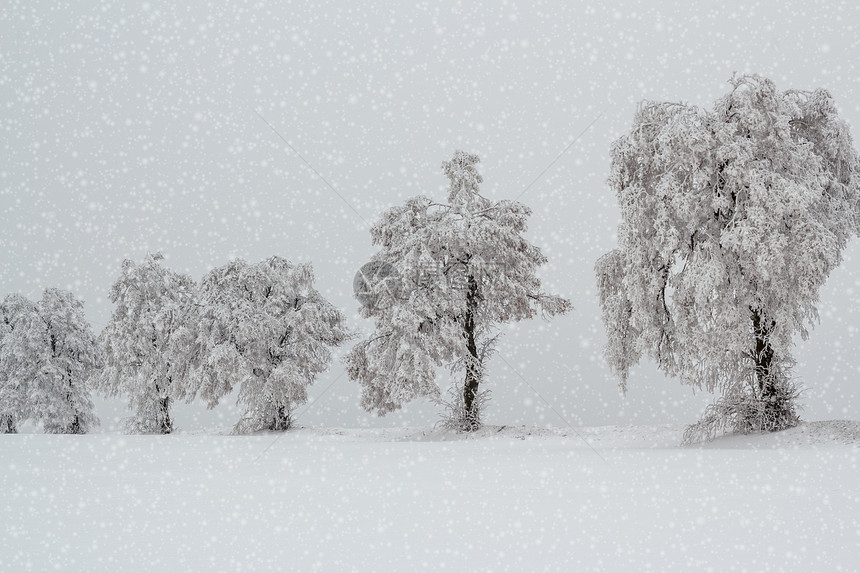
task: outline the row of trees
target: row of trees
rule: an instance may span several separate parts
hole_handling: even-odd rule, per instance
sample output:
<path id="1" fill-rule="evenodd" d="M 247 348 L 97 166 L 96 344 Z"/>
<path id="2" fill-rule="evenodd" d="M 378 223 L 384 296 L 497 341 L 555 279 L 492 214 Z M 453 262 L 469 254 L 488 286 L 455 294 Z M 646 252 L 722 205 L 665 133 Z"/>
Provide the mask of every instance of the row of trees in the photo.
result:
<path id="1" fill-rule="evenodd" d="M 797 423 L 796 389 L 790 376 L 792 339 L 798 331 L 804 339 L 817 318 L 818 293 L 849 239 L 860 231 L 860 160 L 828 92 L 776 91 L 771 81 L 757 76 L 734 77 L 731 90 L 711 111 L 672 103 L 643 103 L 630 132 L 613 145 L 610 182 L 622 211 L 618 246 L 596 264 L 601 307 L 608 337 L 605 355 L 625 390 L 630 369 L 645 353 L 668 375 L 724 395 L 688 433 L 688 439 L 706 438 L 723 431 L 777 430 Z M 161 255 L 152 255 L 139 266 L 127 260 L 109 296 L 117 306 L 97 345 L 83 318 L 80 302 L 62 291 L 49 290 L 37 305 L 12 295 L 0 309 L 0 421 L 7 432 L 26 416 L 42 420 L 47 431 L 86 431 L 95 421 L 84 381 L 109 395 L 128 395 L 133 432 L 171 432 L 171 402 L 199 398 L 212 407 L 236 388 L 244 413 L 235 430 L 288 429 L 295 407 L 307 401 L 307 388 L 330 363 L 332 350 L 350 338 L 343 315 L 314 290 L 312 268 L 273 257 L 255 265 L 236 260 L 207 274 L 200 283 L 163 267 Z M 442 166 L 450 184 L 445 204 L 421 195 L 385 212 L 370 234 L 379 251 L 355 279 L 361 315 L 374 320 L 374 331 L 344 357 L 347 374 L 361 385 L 363 408 L 383 415 L 420 396 L 449 405 L 451 426 L 468 431 L 480 427 L 485 372 L 502 324 L 541 315 L 545 317 L 566 313 L 569 301 L 543 291 L 535 272 L 547 259 L 523 237 L 531 210 L 515 201 L 493 201 L 480 195 L 479 157 L 459 151 Z M 436 372 L 446 366 L 463 380 L 449 402 L 442 400 Z"/>
<path id="2" fill-rule="evenodd" d="M 177 400 L 201 399 L 211 408 L 238 387 L 237 400 L 244 410 L 236 432 L 288 429 L 294 409 L 307 401 L 307 387 L 329 366 L 332 350 L 350 338 L 344 315 L 314 290 L 312 268 L 275 257 L 254 265 L 238 260 L 209 272 L 198 285 L 191 277 L 166 269 L 161 254 L 153 254 L 139 264 L 126 260 L 109 296 L 116 307 L 97 345 L 77 302 L 79 331 L 89 333 L 88 362 L 78 363 L 79 377 L 66 383 L 87 398 L 74 414 L 88 422 L 75 428 L 81 432 L 95 422 L 85 383 L 109 396 L 127 396 L 131 413 L 126 430 L 136 433 L 171 433 L 171 405 Z M 567 312 L 569 301 L 543 292 L 534 271 L 547 259 L 522 237 L 530 209 L 513 201 L 492 201 L 479 194 L 478 156 L 458 151 L 443 167 L 450 183 L 447 204 L 419 196 L 385 213 L 370 234 L 381 249 L 367 267 L 378 270 L 374 275 L 360 274 L 357 291 L 363 316 L 375 318 L 376 332 L 355 346 L 345 359 L 348 375 L 361 384 L 363 408 L 383 415 L 419 396 L 442 402 L 436 374 L 444 366 L 464 373 L 462 387 L 453 395 L 451 424 L 459 430 L 479 428 L 485 367 L 502 323 Z M 3 390 L 16 397 L 2 411 L 10 431 L 23 418 L 45 419 L 32 394 L 38 385 L 25 370 L 7 373 Z M 3 368 L 37 363 L 33 354 L 20 353 L 18 363 L 3 358 Z M 0 342 L 12 354 L 13 336 Z"/>
<path id="3" fill-rule="evenodd" d="M 287 429 L 295 407 L 307 401 L 307 388 L 329 364 L 332 348 L 341 345 L 348 337 L 344 315 L 313 289 L 313 273 L 310 265 L 294 265 L 277 256 L 253 265 L 237 259 L 208 273 L 198 285 L 188 276 L 166 269 L 161 254 L 152 254 L 139 265 L 127 260 L 109 294 L 116 310 L 97 341 L 84 317 L 82 303 L 66 292 L 50 288 L 36 305 L 18 295 L 9 295 L 0 307 L 0 420 L 3 432 L 14 432 L 21 421 L 30 418 L 42 423 L 46 432 L 83 433 L 99 422 L 93 414 L 90 387 L 109 396 L 127 396 L 132 415 L 127 421 L 127 431 L 134 433 L 170 433 L 173 429 L 171 407 L 175 400 L 201 398 L 211 408 L 236 388 L 243 415 L 235 427 L 238 432 Z"/>
<path id="4" fill-rule="evenodd" d="M 831 271 L 839 265 L 846 243 L 860 231 L 860 163 L 847 126 L 826 90 L 778 92 L 770 80 L 754 75 L 732 78 L 732 90 L 709 111 L 676 103 L 646 102 L 638 109 L 631 132 L 613 144 L 610 183 L 620 205 L 619 246 L 596 263 L 600 303 L 607 333 L 606 358 L 625 391 L 630 370 L 645 353 L 665 372 L 681 382 L 724 394 L 686 434 L 687 441 L 707 439 L 725 431 L 773 431 L 796 425 L 798 390 L 791 377 L 791 343 L 798 332 L 804 340 L 816 320 L 819 291 Z M 450 182 L 447 205 L 420 196 L 386 212 L 370 234 L 380 250 L 368 266 L 380 292 L 365 284 L 359 290 L 363 316 L 375 318 L 376 330 L 346 356 L 347 373 L 361 384 L 363 407 L 383 414 L 420 395 L 439 400 L 434 371 L 444 363 L 466 374 L 461 395 L 454 398 L 454 425 L 467 431 L 480 425 L 481 398 L 478 389 L 501 323 L 533 316 L 565 313 L 568 301 L 542 292 L 534 272 L 546 259 L 521 236 L 530 210 L 517 202 L 493 202 L 479 195 L 478 157 L 460 152 L 442 166 Z M 448 280 L 425 280 L 428 264 Z"/>
<path id="5" fill-rule="evenodd" d="M 295 265 L 277 256 L 253 265 L 237 259 L 208 273 L 197 286 L 191 278 L 164 268 L 161 255 L 150 255 L 140 266 L 126 260 L 121 275 L 111 289 L 111 299 L 117 306 L 103 334 L 105 365 L 96 378 L 95 387 L 110 395 L 127 395 L 133 415 L 128 422 L 128 431 L 171 433 L 173 426 L 169 410 L 174 400 L 200 398 L 211 408 L 238 387 L 238 402 L 244 413 L 235 428 L 238 433 L 263 429 L 282 430 L 289 427 L 294 408 L 307 400 L 307 388 L 331 361 L 331 348 L 341 345 L 348 337 L 344 315 L 314 290 L 311 265 Z"/>

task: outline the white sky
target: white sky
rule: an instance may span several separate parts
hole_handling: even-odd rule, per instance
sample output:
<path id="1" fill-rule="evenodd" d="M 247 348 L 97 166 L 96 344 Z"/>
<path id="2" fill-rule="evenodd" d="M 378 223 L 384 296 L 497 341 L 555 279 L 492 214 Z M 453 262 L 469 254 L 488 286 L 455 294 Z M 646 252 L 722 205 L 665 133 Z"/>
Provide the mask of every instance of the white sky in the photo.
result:
<path id="1" fill-rule="evenodd" d="M 644 99 L 684 101 L 707 107 L 726 90 L 732 72 L 758 72 L 775 80 L 778 89 L 829 88 L 856 137 L 860 135 L 860 4 L 849 2 L 779 2 L 758 4 L 727 1 L 693 6 L 688 2 L 575 3 L 426 3 L 413 8 L 393 2 L 360 7 L 351 2 L 158 3 L 92 2 L 72 7 L 64 3 L 6 2 L 0 12 L 0 297 L 15 290 L 36 299 L 47 286 L 66 287 L 85 300 L 92 325 L 99 331 L 109 317 L 108 289 L 126 256 L 139 260 L 148 251 L 163 250 L 170 266 L 198 278 L 235 255 L 254 261 L 275 254 L 315 264 L 319 289 L 353 317 L 352 324 L 366 332 L 372 325 L 357 318 L 350 290 L 354 273 L 373 252 L 366 225 L 384 209 L 420 193 L 442 196 L 445 180 L 439 166 L 457 147 L 481 154 L 486 196 L 513 199 L 528 186 L 589 123 L 598 120 L 520 199 L 534 209 L 529 236 L 551 258 L 542 275 L 551 289 L 572 299 L 576 311 L 551 323 L 536 321 L 511 328 L 499 348 L 504 357 L 571 423 L 592 425 L 694 421 L 711 396 L 697 395 L 645 364 L 632 373 L 630 394 L 622 400 L 599 354 L 604 339 L 595 293 L 592 263 L 613 246 L 618 210 L 606 184 L 610 143 L 629 127 L 637 101 Z M 860 305 L 860 264 L 856 240 L 821 294 L 822 322 L 807 342 L 798 341 L 796 373 L 808 389 L 803 398 L 806 419 L 860 418 L 860 353 L 855 351 Z M 420 404 L 379 421 L 358 409 L 358 389 L 336 363 L 311 392 L 316 397 L 337 380 L 300 423 L 344 426 L 426 424 L 437 420 L 433 408 Z M 495 396 L 487 417 L 492 424 L 565 424 L 500 359 L 494 359 L 489 378 Z M 186 430 L 233 422 L 234 410 L 225 406 L 212 414 L 198 404 L 181 409 L 179 425 Z M 342 201 L 253 113 L 256 109 L 346 200 Z M 98 401 L 106 429 L 123 413 L 122 403 Z"/>

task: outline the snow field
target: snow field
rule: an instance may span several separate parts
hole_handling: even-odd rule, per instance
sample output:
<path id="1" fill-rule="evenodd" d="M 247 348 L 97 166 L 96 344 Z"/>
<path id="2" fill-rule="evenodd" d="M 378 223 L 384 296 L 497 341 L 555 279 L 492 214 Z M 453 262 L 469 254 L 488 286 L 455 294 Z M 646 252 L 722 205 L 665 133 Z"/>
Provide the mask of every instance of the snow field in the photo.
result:
<path id="1" fill-rule="evenodd" d="M 0 443 L 5 468 L 0 479 L 0 507 L 4 529 L 0 542 L 0 570 L 147 571 L 396 571 L 419 570 L 484 571 L 856 571 L 860 566 L 860 491 L 858 477 L 860 423 L 818 421 L 776 435 L 728 437 L 702 447 L 678 447 L 682 427 L 588 428 L 578 430 L 599 455 L 571 431 L 489 427 L 470 437 L 433 430 L 347 430 L 297 429 L 278 435 L 2 435 Z"/>

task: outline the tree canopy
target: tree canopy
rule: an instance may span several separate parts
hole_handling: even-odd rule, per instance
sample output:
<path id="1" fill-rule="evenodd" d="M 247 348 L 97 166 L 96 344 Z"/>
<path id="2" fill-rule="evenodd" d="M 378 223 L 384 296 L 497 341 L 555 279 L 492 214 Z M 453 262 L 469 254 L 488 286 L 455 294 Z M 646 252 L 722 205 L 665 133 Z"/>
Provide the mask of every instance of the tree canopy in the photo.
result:
<path id="1" fill-rule="evenodd" d="M 362 303 L 360 313 L 375 320 L 375 333 L 355 346 L 346 358 L 348 375 L 361 384 L 363 408 L 384 414 L 421 395 L 438 400 L 441 394 L 435 378 L 437 368 L 447 364 L 454 372 L 466 370 L 464 386 L 458 394 L 460 426 L 470 430 L 478 425 L 478 387 L 483 377 L 485 361 L 494 346 L 500 324 L 530 318 L 539 313 L 548 316 L 566 312 L 570 308 L 567 300 L 544 292 L 535 271 L 547 260 L 538 248 L 522 237 L 531 209 L 516 201 L 493 201 L 479 194 L 482 178 L 477 169 L 478 156 L 460 151 L 442 165 L 449 182 L 447 202 L 442 204 L 426 196 L 411 197 L 405 204 L 386 211 L 370 231 L 373 244 L 381 247 L 371 261 L 375 276 L 384 278 L 385 289 L 368 297 L 364 288 L 356 295 Z M 390 285 L 393 275 L 400 281 L 396 289 Z"/>
<path id="2" fill-rule="evenodd" d="M 612 145 L 610 185 L 617 196 L 622 218 L 618 231 L 618 248 L 601 258 L 596 265 L 602 311 L 608 337 L 605 356 L 625 389 L 630 369 L 645 353 L 664 371 L 695 387 L 741 394 L 761 402 L 765 427 L 790 423 L 794 415 L 788 372 L 793 334 L 805 338 L 817 319 L 819 289 L 839 262 L 848 240 L 857 233 L 860 219 L 860 165 L 846 124 L 839 117 L 831 95 L 824 90 L 778 92 L 770 80 L 755 75 L 732 78 L 731 89 L 710 111 L 677 103 L 647 102 L 640 106 L 630 132 Z"/>

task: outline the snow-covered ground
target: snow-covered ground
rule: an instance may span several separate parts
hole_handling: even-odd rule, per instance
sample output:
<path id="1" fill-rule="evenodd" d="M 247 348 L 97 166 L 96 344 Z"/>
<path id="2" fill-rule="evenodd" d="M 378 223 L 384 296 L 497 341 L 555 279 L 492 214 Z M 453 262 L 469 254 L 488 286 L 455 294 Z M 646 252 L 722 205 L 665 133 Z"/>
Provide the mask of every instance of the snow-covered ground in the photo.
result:
<path id="1" fill-rule="evenodd" d="M 178 434 L 169 436 L 85 435 L 0 435 L 3 470 L 0 474 L 0 567 L 4 570 L 157 571 L 352 571 L 452 570 L 457 571 L 860 571 L 860 422 L 812 422 L 779 434 L 725 437 L 703 446 L 679 447 L 682 427 L 607 427 L 567 430 L 491 427 L 468 437 L 427 429 L 371 430 L 297 429 L 282 435 L 239 436 Z"/>

